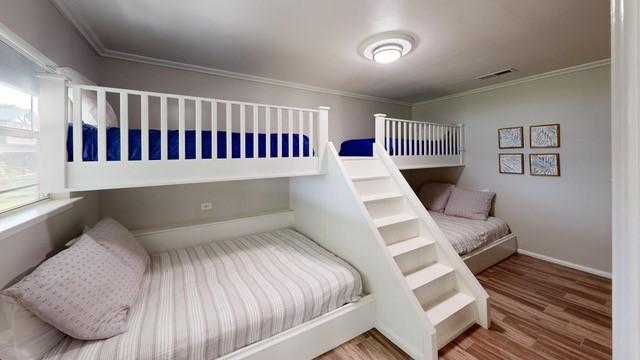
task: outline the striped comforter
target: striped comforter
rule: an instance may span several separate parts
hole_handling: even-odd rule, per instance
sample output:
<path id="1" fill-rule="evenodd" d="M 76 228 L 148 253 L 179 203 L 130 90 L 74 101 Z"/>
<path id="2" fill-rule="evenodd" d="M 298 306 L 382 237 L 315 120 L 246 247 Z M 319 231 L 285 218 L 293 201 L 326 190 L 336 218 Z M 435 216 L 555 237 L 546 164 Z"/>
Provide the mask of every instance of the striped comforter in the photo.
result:
<path id="1" fill-rule="evenodd" d="M 359 273 L 344 261 L 320 247 L 308 238 L 291 229 L 283 229 L 153 255 L 150 269 L 145 274 L 138 299 L 130 314 L 128 332 L 103 341 L 83 341 L 66 338 L 46 355 L 44 359 L 213 359 L 298 325 L 350 302 L 357 301 L 362 290 L 362 282 Z"/>
<path id="2" fill-rule="evenodd" d="M 482 220 L 475 220 L 459 217 L 446 215 L 442 213 L 433 211 L 429 211 L 430 214 L 459 255 L 464 255 L 505 236 L 510 233 L 509 227 L 504 220 L 494 217 L 489 217 L 486 221 Z"/>

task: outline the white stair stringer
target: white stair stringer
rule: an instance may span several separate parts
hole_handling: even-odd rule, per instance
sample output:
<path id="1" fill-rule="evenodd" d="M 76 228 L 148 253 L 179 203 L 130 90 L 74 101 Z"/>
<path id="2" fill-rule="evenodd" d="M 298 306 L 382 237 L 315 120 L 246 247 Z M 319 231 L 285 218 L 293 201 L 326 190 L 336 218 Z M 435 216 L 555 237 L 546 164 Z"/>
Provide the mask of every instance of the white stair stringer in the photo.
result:
<path id="1" fill-rule="evenodd" d="M 377 144 L 374 147 L 374 157 L 353 159 L 348 157 L 342 158 L 346 170 L 367 213 L 387 247 L 389 254 L 394 260 L 422 310 L 422 317 L 429 327 L 433 327 L 436 333 L 433 345 L 436 350 L 447 344 L 476 322 L 487 329 L 489 325 L 488 310 L 488 295 L 434 222 L 385 150 Z"/>
<path id="2" fill-rule="evenodd" d="M 392 218 L 380 204 L 386 202 L 393 203 L 404 198 L 403 194 L 399 193 L 382 163 L 369 167 L 366 163 L 368 159 L 363 159 L 361 164 L 346 164 L 341 161 L 333 144 L 328 143 L 322 162 L 324 175 L 290 178 L 290 208 L 295 211 L 295 228 L 358 269 L 363 279 L 365 293 L 373 295 L 375 302 L 375 317 L 371 324 L 413 358 L 420 360 L 437 360 L 436 328 L 425 320 L 425 312 L 405 278 L 407 274 L 418 268 L 426 261 L 433 262 L 430 258 L 435 242 L 416 236 L 398 241 L 390 249 L 377 226 L 382 226 L 392 230 L 398 221 L 406 227 L 405 232 L 410 234 L 414 225 L 417 229 L 418 217 L 414 216 Z M 349 177 L 356 172 L 361 186 L 357 189 Z M 369 210 L 381 218 L 375 221 L 369 215 Z M 405 265 L 401 268 L 395 261 L 400 258 Z M 387 186 L 389 191 L 377 192 Z M 365 203 L 358 194 L 363 194 Z M 368 187 L 372 192 L 367 196 Z"/>

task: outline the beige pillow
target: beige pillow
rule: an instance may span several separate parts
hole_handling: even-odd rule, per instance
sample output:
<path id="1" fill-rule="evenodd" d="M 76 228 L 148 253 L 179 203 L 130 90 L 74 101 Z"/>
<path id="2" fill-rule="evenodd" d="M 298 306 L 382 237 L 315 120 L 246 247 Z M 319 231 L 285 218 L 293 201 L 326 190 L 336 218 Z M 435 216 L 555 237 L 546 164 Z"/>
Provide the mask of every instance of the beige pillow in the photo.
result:
<path id="1" fill-rule="evenodd" d="M 418 197 L 425 207 L 430 210 L 440 212 L 444 211 L 451 193 L 454 185 L 446 183 L 432 182 L 426 182 L 421 185 L 418 193 Z"/>
<path id="2" fill-rule="evenodd" d="M 127 322 L 130 308 L 137 296 L 142 275 L 126 265 L 87 235 L 83 235 L 77 243 L 44 262 L 18 283 L 3 291 L 2 294 L 10 296 L 27 309 L 40 318 L 66 334 L 81 340 L 93 340 L 104 339 L 127 331 Z"/>
<path id="3" fill-rule="evenodd" d="M 146 250 L 142 247 L 129 230 L 116 221 L 110 218 L 104 218 L 86 233 L 99 244 L 105 247 L 114 255 L 136 271 L 143 274 L 150 261 L 150 258 Z"/>
<path id="4" fill-rule="evenodd" d="M 8 296 L 0 295 L 0 359 L 7 360 L 24 360 L 39 359 L 48 351 L 60 342 L 66 335 L 51 325 L 43 321 L 32 313 L 19 304 L 12 298 Z"/>
<path id="5" fill-rule="evenodd" d="M 487 220 L 491 207 L 491 203 L 496 193 L 485 191 L 476 191 L 455 187 L 452 192 L 447 203 L 444 213 L 447 215 L 462 217 L 477 220 Z"/>

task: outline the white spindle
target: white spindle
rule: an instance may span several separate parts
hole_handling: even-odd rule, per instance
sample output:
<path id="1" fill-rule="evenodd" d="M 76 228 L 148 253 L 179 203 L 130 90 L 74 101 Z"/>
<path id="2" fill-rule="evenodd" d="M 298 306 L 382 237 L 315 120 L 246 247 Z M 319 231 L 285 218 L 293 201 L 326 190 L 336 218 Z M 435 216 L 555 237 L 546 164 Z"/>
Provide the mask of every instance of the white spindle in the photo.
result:
<path id="1" fill-rule="evenodd" d="M 98 126 L 98 162 L 103 162 L 107 161 L 107 149 L 106 118 L 106 91 L 100 88 L 97 92 L 97 102 L 98 120 L 97 118 Z"/>
<path id="2" fill-rule="evenodd" d="M 83 128 L 82 121 L 82 89 L 75 87 L 77 88 L 73 88 L 73 132 L 73 162 L 83 162 L 83 143 L 82 132 Z"/>
<path id="3" fill-rule="evenodd" d="M 199 160 L 202 159 L 202 102 L 200 99 L 196 99 L 195 102 L 195 159 Z"/>
<path id="4" fill-rule="evenodd" d="M 449 155 L 451 155 L 453 154 L 454 136 L 454 127 L 450 126 L 448 128 L 449 147 Z"/>
<path id="5" fill-rule="evenodd" d="M 217 102 L 213 101 L 211 103 L 211 159 L 218 159 L 218 135 L 217 137 L 218 129 L 218 111 Z"/>
<path id="6" fill-rule="evenodd" d="M 393 145 L 393 152 L 394 156 L 397 156 L 399 153 L 398 148 L 399 150 L 399 143 L 397 137 L 396 126 L 397 128 L 397 123 L 396 121 L 392 121 L 391 123 L 392 131 L 392 140 L 394 144 Z"/>
<path id="7" fill-rule="evenodd" d="M 408 131 L 407 155 L 413 155 L 413 136 L 414 138 L 413 129 L 413 124 L 411 123 L 407 123 Z"/>
<path id="8" fill-rule="evenodd" d="M 228 102 L 226 104 L 226 123 L 225 127 L 226 135 L 226 159 L 232 159 L 232 130 L 233 132 L 232 123 L 232 104 Z"/>
<path id="9" fill-rule="evenodd" d="M 299 153 L 298 157 L 303 157 L 304 151 L 303 153 L 304 148 L 303 146 L 304 142 L 304 138 L 303 137 L 304 133 L 303 124 L 303 113 L 300 109 L 299 113 L 298 130 L 298 153 Z"/>
<path id="10" fill-rule="evenodd" d="M 141 97 L 141 145 L 141 161 L 149 160 L 149 114 L 148 95 L 144 94 Z"/>
<path id="11" fill-rule="evenodd" d="M 240 104 L 240 154 L 240 158 L 243 159 L 246 157 L 245 140 L 245 106 L 244 104 Z"/>
<path id="12" fill-rule="evenodd" d="M 288 132 L 287 130 L 288 136 L 288 157 L 293 157 L 293 110 L 289 109 L 288 112 Z"/>
<path id="13" fill-rule="evenodd" d="M 386 152 L 390 152 L 390 120 L 386 119 L 385 122 L 385 149 L 388 151 Z"/>
<path id="14" fill-rule="evenodd" d="M 270 135 L 271 128 L 270 124 L 271 118 L 271 108 L 267 107 L 265 107 L 265 158 L 270 158 L 271 156 L 271 133 Z"/>
<path id="15" fill-rule="evenodd" d="M 280 158 L 282 157 L 282 109 L 278 107 L 277 112 L 277 139 L 276 143 L 277 149 L 277 157 Z"/>
<path id="16" fill-rule="evenodd" d="M 403 130 L 402 139 L 403 139 L 402 144 L 402 155 L 407 155 L 407 124 L 406 122 L 402 122 L 402 132 Z"/>
<path id="17" fill-rule="evenodd" d="M 318 127 L 317 131 L 318 135 L 318 155 L 320 158 L 324 157 L 328 141 L 328 120 L 329 122 L 328 113 L 331 108 L 324 106 L 319 106 L 318 109 Z"/>
<path id="18" fill-rule="evenodd" d="M 128 107 L 128 94 L 125 92 L 121 92 L 120 95 L 120 142 L 121 146 L 120 153 L 120 159 L 125 162 L 129 160 L 129 130 Z"/>
<path id="19" fill-rule="evenodd" d="M 308 157 L 313 157 L 314 155 L 314 114 L 313 112 L 309 112 L 308 122 L 309 126 L 309 153 Z"/>
<path id="20" fill-rule="evenodd" d="M 186 133 L 185 135 L 186 130 L 185 121 L 185 99 L 181 96 L 178 100 L 178 117 L 179 127 L 178 136 L 179 142 L 178 140 L 179 148 L 179 160 L 185 160 L 185 139 Z"/>
<path id="21" fill-rule="evenodd" d="M 168 104 L 168 100 L 166 96 L 161 96 L 161 109 L 160 113 L 161 123 L 161 131 L 160 135 L 161 139 L 160 141 L 161 147 L 161 160 L 168 160 L 168 139 L 167 128 L 168 130 L 167 122 Z"/>
<path id="22" fill-rule="evenodd" d="M 258 158 L 259 156 L 258 140 L 259 136 L 259 111 L 258 106 L 254 105 L 252 106 L 253 112 L 253 158 Z"/>

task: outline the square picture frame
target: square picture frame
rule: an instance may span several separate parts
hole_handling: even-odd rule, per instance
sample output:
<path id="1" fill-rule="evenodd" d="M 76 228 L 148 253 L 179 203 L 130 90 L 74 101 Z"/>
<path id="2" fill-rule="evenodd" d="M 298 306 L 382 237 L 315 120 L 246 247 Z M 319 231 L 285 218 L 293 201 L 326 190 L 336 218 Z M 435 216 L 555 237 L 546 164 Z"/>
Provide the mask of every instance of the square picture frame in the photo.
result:
<path id="1" fill-rule="evenodd" d="M 530 126 L 529 131 L 530 148 L 559 148 L 561 139 L 560 134 L 560 124 L 545 124 L 543 125 L 534 125 Z"/>
<path id="2" fill-rule="evenodd" d="M 520 127 L 516 127 L 498 128 L 498 149 L 511 149 L 524 148 L 524 129 L 521 125 Z"/>
<path id="3" fill-rule="evenodd" d="M 560 166 L 560 153 L 536 153 L 534 154 L 529 154 L 529 171 L 530 175 L 535 176 L 544 176 L 559 177 L 561 173 Z"/>
<path id="4" fill-rule="evenodd" d="M 520 153 L 499 153 L 498 156 L 498 166 L 500 174 L 505 174 L 524 175 L 524 154 Z"/>

